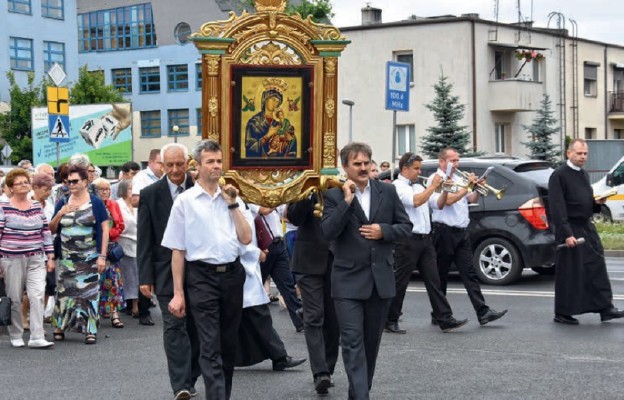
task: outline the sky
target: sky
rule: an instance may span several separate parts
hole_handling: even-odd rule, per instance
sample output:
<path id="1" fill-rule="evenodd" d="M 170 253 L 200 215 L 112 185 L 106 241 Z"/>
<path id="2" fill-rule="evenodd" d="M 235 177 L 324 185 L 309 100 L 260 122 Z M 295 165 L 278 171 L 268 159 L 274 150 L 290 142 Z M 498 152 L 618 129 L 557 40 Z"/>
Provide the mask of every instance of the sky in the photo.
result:
<path id="1" fill-rule="evenodd" d="M 595 40 L 624 46 L 624 6 L 620 0 L 498 0 L 498 18 L 499 22 L 509 23 L 518 21 L 518 2 L 523 20 L 533 20 L 536 27 L 546 27 L 548 23 L 548 16 L 553 11 L 562 13 L 565 18 L 565 26 L 572 35 L 572 24 L 569 19 L 576 21 L 578 29 L 578 37 L 586 39 Z M 453 15 L 458 16 L 465 13 L 478 13 L 480 18 L 488 20 L 495 20 L 495 0 L 331 0 L 333 7 L 334 17 L 331 22 L 338 27 L 356 26 L 361 24 L 361 10 L 368 3 L 373 7 L 382 8 L 382 22 L 392 22 L 407 19 L 411 14 L 420 17 L 428 17 L 442 15 Z M 556 27 L 556 18 L 553 18 L 549 27 Z"/>

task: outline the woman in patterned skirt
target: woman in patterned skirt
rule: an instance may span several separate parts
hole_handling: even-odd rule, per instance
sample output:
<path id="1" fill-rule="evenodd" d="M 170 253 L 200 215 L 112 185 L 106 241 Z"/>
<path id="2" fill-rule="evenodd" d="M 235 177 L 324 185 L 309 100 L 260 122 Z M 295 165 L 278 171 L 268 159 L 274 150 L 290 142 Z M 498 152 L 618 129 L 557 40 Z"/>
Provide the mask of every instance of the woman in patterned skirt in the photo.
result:
<path id="1" fill-rule="evenodd" d="M 64 332 L 68 329 L 85 334 L 85 344 L 96 344 L 100 289 L 100 274 L 105 271 L 109 228 L 107 211 L 101 200 L 87 192 L 88 180 L 87 170 L 77 166 L 69 166 L 67 183 L 70 191 L 69 199 L 57 202 L 55 209 L 55 215 L 50 224 L 51 231 L 60 235 L 62 257 L 57 273 L 57 298 L 52 319 L 54 329 L 54 339 L 58 341 L 65 340 Z"/>
<path id="2" fill-rule="evenodd" d="M 123 328 L 124 325 L 119 316 L 118 312 L 125 307 L 125 302 L 123 292 L 123 284 L 121 268 L 119 262 L 111 262 L 110 259 L 104 273 L 101 277 L 101 284 L 100 313 L 102 317 L 110 317 L 113 328 Z M 103 178 L 97 178 L 92 183 L 95 194 L 103 201 L 106 207 L 109 218 L 109 247 L 118 240 L 120 234 L 124 231 L 125 225 L 118 203 L 110 198 L 111 192 L 111 187 L 109 182 Z"/>

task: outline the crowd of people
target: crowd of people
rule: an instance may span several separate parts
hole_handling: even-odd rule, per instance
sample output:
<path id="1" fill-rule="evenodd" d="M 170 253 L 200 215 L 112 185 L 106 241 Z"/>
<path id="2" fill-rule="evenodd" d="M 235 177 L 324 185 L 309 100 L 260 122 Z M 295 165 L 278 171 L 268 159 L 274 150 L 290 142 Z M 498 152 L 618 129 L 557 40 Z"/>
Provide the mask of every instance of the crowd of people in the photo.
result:
<path id="1" fill-rule="evenodd" d="M 431 322 L 447 333 L 468 324 L 468 319 L 455 319 L 446 294 L 449 265 L 455 264 L 481 326 L 505 317 L 507 310 L 498 311 L 486 304 L 472 261 L 472 247 L 467 229 L 470 219 L 467 204 L 479 201 L 479 194 L 464 183 L 483 185 L 483 178 L 455 176 L 461 158 L 454 148 L 443 149 L 439 155 L 439 168 L 423 187 L 420 182 L 422 157 L 408 151 L 398 161 L 398 177 L 390 183 L 373 179 L 378 171 L 368 144 L 350 142 L 339 153 L 346 179 L 341 186 L 274 209 L 243 202 L 235 186 L 221 183 L 224 155 L 218 143 L 207 139 L 198 143 L 191 157 L 186 146 L 174 142 L 150 153 L 147 169 L 131 161 L 122 166 L 119 180 L 112 185 L 84 155 L 76 155 L 55 170 L 45 163 L 34 168 L 26 159 L 2 179 L 3 194 L 0 199 L 0 274 L 12 303 L 12 324 L 8 329 L 12 347 L 24 347 L 24 329 L 30 329 L 28 348 L 49 348 L 73 331 L 83 335 L 85 344 L 95 344 L 102 319 L 110 319 L 111 328 L 124 328 L 123 312 L 145 325 L 154 325 L 150 309 L 155 298 L 162 314 L 164 351 L 174 400 L 187 400 L 197 395 L 196 380 L 202 375 L 207 399 L 230 399 L 235 368 L 271 359 L 273 370 L 280 371 L 303 364 L 307 359 L 291 357 L 273 325 L 267 279 L 274 280 L 295 330 L 304 334 L 315 393 L 325 396 L 331 387 L 340 348 L 349 385 L 348 399 L 369 399 L 382 333 L 405 334 L 399 323 L 410 274 L 419 269 L 431 304 Z M 568 149 L 568 161 L 554 173 L 550 183 L 552 220 L 557 240 L 567 247 L 558 253 L 555 291 L 555 323 L 578 325 L 573 315 L 589 312 L 599 313 L 602 321 L 624 317 L 624 312 L 614 307 L 601 244 L 589 219 L 595 203 L 583 165 L 587 157 L 587 144 L 575 139 Z M 44 325 L 49 297 L 54 307 L 49 317 L 54 343 L 46 338 Z M 314 216 L 321 195 L 324 202 L 322 218 Z M 580 246 L 580 236 L 587 238 L 589 245 Z M 389 169 L 389 163 L 383 161 L 379 169 Z"/>

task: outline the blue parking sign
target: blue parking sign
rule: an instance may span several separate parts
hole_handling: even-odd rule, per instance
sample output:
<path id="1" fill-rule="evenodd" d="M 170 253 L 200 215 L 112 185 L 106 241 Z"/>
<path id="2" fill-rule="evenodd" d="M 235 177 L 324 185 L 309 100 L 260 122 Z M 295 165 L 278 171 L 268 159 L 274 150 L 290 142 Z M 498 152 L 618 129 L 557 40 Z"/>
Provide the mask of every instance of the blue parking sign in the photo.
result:
<path id="1" fill-rule="evenodd" d="M 410 65 L 407 63 L 388 61 L 386 65 L 386 110 L 403 111 L 409 111 L 409 100 L 410 78 Z"/>

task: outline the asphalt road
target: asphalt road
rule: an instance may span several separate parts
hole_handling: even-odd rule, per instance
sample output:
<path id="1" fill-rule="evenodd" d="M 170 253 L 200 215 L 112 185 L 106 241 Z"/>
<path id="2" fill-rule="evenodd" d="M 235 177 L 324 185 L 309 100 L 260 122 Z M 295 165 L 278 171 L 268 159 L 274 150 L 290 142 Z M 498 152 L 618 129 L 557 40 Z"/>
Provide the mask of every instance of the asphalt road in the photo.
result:
<path id="1" fill-rule="evenodd" d="M 406 335 L 384 334 L 371 398 L 380 399 L 624 399 L 624 321 L 601 323 L 597 314 L 582 315 L 580 326 L 563 326 L 553 323 L 553 278 L 526 271 L 520 283 L 506 287 L 484 286 L 483 291 L 489 305 L 497 309 L 509 308 L 509 313 L 504 319 L 483 327 L 479 326 L 468 299 L 457 277 L 451 279 L 449 299 L 457 318 L 469 318 L 471 323 L 456 332 L 445 334 L 430 324 L 428 301 L 421 281 L 416 277 L 410 285 L 401 326 L 409 330 Z M 126 329 L 111 329 L 109 321 L 103 322 L 96 346 L 85 346 L 80 335 L 69 334 L 66 341 L 57 344 L 53 350 L 12 349 L 6 335 L 0 336 L 0 399 L 155 399 L 172 399 L 164 358 L 160 314 L 155 310 L 156 327 L 139 326 L 136 320 L 125 319 Z M 270 360 L 252 367 L 235 371 L 233 399 L 315 399 L 309 365 L 283 372 L 272 372 Z M 295 332 L 285 311 L 272 304 L 275 325 L 292 356 L 306 356 L 304 336 Z M 609 258 L 608 262 L 616 306 L 624 309 L 624 259 Z M 346 399 L 347 380 L 340 360 L 328 399 Z M 203 383 L 198 385 L 201 400 L 204 395 Z"/>

